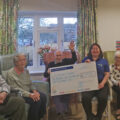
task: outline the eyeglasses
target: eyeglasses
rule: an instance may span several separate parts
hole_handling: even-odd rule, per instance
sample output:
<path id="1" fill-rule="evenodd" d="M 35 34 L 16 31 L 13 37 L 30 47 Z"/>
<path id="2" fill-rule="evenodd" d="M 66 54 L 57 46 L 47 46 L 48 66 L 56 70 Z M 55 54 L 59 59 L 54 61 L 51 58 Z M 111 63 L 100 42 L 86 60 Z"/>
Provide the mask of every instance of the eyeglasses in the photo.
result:
<path id="1" fill-rule="evenodd" d="M 55 55 L 58 56 L 63 56 L 61 55 Z"/>
<path id="2" fill-rule="evenodd" d="M 18 62 L 25 61 L 27 60 L 25 59 L 19 59 Z"/>

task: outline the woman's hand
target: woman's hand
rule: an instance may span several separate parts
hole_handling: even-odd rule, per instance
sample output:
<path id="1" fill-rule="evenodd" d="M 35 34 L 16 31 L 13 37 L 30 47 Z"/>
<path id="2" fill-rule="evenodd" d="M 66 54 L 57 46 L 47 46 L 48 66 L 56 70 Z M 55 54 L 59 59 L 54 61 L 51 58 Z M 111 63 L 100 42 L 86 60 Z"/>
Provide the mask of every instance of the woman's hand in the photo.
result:
<path id="1" fill-rule="evenodd" d="M 40 93 L 38 91 L 34 90 L 33 89 L 33 93 L 38 97 L 40 97 Z"/>
<path id="2" fill-rule="evenodd" d="M 99 82 L 98 88 L 100 89 L 104 88 L 104 83 L 102 81 L 100 84 Z"/>
<path id="3" fill-rule="evenodd" d="M 105 75 L 101 83 L 100 82 L 98 88 L 101 89 L 103 88 L 107 81 L 109 77 L 109 72 L 106 72 L 104 73 Z"/>
<path id="4" fill-rule="evenodd" d="M 33 92 L 34 93 L 31 93 L 29 97 L 33 99 L 35 101 L 33 102 L 40 100 L 40 96 L 39 91 L 38 93 L 35 89 Z"/>
<path id="5" fill-rule="evenodd" d="M 33 93 L 32 93 L 28 96 L 33 99 L 34 102 L 38 102 L 36 101 L 40 100 L 40 97 L 37 96 Z"/>
<path id="6" fill-rule="evenodd" d="M 88 59 L 84 61 L 87 63 L 90 63 L 91 61 L 92 60 Z"/>

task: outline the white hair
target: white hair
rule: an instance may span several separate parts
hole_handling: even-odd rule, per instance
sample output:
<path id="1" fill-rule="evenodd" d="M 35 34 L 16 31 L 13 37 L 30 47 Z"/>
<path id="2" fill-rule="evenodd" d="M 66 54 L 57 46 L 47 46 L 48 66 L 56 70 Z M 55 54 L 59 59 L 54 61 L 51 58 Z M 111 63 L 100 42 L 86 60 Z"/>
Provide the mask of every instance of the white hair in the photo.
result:
<path id="1" fill-rule="evenodd" d="M 117 50 L 114 55 L 114 57 L 120 56 L 120 50 Z"/>
<path id="2" fill-rule="evenodd" d="M 20 56 L 25 56 L 25 57 L 27 56 L 23 53 L 18 53 L 18 54 L 14 56 L 13 61 L 15 65 L 16 65 L 16 64 L 18 61 Z"/>

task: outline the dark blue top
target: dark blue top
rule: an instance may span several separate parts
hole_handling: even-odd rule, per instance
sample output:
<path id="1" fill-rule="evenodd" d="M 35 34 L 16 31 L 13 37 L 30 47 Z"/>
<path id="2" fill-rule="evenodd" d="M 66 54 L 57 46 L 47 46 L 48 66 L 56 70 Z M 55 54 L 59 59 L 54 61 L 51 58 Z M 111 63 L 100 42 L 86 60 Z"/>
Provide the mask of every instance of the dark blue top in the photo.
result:
<path id="1" fill-rule="evenodd" d="M 97 70 L 98 82 L 100 83 L 103 79 L 105 75 L 104 72 L 109 72 L 110 70 L 109 69 L 109 65 L 106 59 L 100 58 L 96 60 L 96 66 Z M 89 60 L 93 61 L 93 59 L 89 57 L 86 57 L 81 61 L 84 62 L 88 59 L 91 59 Z"/>
<path id="2" fill-rule="evenodd" d="M 55 63 L 55 61 L 48 64 L 48 65 L 45 71 L 44 76 L 44 77 L 48 78 L 48 81 L 50 81 L 49 77 L 50 79 L 50 74 L 47 73 L 49 72 L 47 72 L 49 68 L 57 67 L 67 65 L 74 64 L 75 63 L 77 59 L 76 52 L 75 51 L 70 53 L 72 53 L 72 58 L 67 58 L 63 59 L 60 63 Z"/>

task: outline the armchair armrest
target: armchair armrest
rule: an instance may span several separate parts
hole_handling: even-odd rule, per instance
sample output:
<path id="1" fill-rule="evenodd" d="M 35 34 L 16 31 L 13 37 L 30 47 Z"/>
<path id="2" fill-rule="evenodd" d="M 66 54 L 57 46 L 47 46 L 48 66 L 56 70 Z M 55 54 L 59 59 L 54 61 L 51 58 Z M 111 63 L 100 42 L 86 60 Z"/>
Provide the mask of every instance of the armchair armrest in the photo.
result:
<path id="1" fill-rule="evenodd" d="M 109 96 L 110 101 L 114 100 L 113 99 L 112 86 L 113 86 L 111 81 L 108 79 L 109 91 L 110 91 Z"/>

